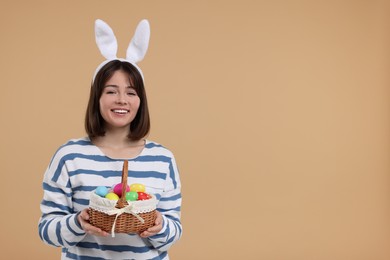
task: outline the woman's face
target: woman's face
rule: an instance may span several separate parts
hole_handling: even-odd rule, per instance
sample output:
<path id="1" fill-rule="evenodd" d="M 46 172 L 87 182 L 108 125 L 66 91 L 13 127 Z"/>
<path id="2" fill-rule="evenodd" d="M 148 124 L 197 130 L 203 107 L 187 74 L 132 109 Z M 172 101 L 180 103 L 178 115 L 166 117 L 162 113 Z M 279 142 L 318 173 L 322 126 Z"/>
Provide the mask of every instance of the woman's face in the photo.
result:
<path id="1" fill-rule="evenodd" d="M 105 121 L 105 125 L 107 132 L 111 129 L 125 128 L 129 129 L 129 124 L 132 122 L 136 115 L 140 104 L 140 99 L 136 91 L 129 80 L 129 77 L 123 70 L 119 70 L 114 72 L 113 76 L 107 81 L 105 85 L 101 96 L 99 101 L 100 107 L 100 111 L 101 115 Z"/>

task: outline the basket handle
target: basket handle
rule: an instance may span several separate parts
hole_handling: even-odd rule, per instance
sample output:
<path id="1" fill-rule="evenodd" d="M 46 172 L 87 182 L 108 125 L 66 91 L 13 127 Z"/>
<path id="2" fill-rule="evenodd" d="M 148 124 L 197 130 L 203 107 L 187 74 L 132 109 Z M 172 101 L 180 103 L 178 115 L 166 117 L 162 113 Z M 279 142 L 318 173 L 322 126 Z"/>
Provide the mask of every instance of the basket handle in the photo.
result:
<path id="1" fill-rule="evenodd" d="M 124 160 L 122 172 L 122 193 L 117 203 L 116 208 L 122 208 L 129 204 L 127 202 L 126 199 L 127 181 L 128 175 L 128 161 L 126 160 Z"/>

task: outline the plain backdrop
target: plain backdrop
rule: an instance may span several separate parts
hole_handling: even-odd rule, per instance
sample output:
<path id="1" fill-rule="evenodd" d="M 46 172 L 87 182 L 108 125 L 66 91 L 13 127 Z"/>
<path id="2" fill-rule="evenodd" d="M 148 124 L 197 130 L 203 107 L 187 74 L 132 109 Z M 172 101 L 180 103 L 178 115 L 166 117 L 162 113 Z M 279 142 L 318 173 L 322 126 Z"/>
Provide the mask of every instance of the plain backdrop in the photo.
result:
<path id="1" fill-rule="evenodd" d="M 83 123 L 92 74 L 103 59 L 96 47 L 93 28 L 95 19 L 100 18 L 111 24 L 119 43 L 118 55 L 123 57 L 138 21 L 146 17 L 151 23 L 151 39 L 148 53 L 140 65 L 144 73 L 152 120 L 152 130 L 149 139 L 159 142 L 173 151 L 177 159 L 183 186 L 182 220 L 184 229 L 183 237 L 170 251 L 171 259 L 355 260 L 390 260 L 390 90 L 389 85 L 390 1 L 370 0 L 304 1 L 220 0 L 126 0 L 108 1 L 94 0 L 40 1 L 1 0 L 0 5 L 0 111 L 1 205 L 0 222 L 1 254 L 8 259 L 60 259 L 60 249 L 43 244 L 39 238 L 37 228 L 40 211 L 43 174 L 55 150 L 69 139 L 85 136 Z"/>

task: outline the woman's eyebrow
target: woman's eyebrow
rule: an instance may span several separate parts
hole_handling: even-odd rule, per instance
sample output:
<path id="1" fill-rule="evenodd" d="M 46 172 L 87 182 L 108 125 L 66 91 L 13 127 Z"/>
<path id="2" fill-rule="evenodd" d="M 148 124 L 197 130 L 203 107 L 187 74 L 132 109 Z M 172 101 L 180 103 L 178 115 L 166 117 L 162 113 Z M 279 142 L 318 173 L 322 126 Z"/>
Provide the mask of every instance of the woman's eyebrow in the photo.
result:
<path id="1" fill-rule="evenodd" d="M 107 85 L 103 86 L 106 88 L 107 87 L 119 88 L 119 86 L 118 85 L 110 84 L 111 85 Z"/>
<path id="2" fill-rule="evenodd" d="M 106 85 L 103 87 L 110 87 L 119 88 L 119 86 L 117 85 Z M 128 88 L 132 88 L 132 89 L 136 87 L 129 85 L 125 87 Z"/>

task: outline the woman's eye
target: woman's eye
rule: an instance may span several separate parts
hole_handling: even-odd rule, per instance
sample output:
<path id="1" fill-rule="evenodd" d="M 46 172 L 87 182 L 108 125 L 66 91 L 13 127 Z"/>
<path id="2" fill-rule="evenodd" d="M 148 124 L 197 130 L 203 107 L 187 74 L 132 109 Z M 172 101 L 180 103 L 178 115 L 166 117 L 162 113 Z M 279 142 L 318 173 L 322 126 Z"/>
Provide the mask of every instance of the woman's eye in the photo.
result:
<path id="1" fill-rule="evenodd" d="M 134 92 L 128 92 L 128 95 L 132 96 L 136 96 L 137 94 Z"/>

